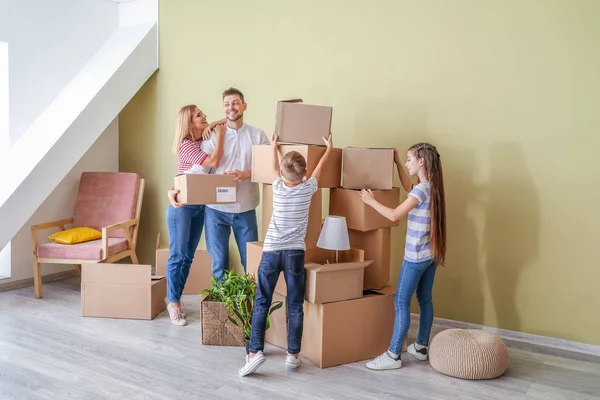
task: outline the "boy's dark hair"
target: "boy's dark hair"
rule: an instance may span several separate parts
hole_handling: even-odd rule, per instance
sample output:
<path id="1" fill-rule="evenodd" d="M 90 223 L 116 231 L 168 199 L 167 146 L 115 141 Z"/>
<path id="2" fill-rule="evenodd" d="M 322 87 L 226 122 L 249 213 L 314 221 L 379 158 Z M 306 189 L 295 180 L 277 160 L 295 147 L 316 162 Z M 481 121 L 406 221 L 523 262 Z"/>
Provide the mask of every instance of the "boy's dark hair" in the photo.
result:
<path id="1" fill-rule="evenodd" d="M 224 98 L 225 97 L 231 95 L 238 95 L 243 103 L 245 102 L 243 93 L 239 90 L 235 88 L 231 87 L 230 88 L 224 91 L 222 95 L 223 100 Z"/>
<path id="2" fill-rule="evenodd" d="M 280 165 L 285 179 L 292 183 L 296 183 L 301 182 L 305 175 L 307 165 L 306 160 L 303 155 L 296 151 L 291 151 L 286 154 L 282 159 Z"/>

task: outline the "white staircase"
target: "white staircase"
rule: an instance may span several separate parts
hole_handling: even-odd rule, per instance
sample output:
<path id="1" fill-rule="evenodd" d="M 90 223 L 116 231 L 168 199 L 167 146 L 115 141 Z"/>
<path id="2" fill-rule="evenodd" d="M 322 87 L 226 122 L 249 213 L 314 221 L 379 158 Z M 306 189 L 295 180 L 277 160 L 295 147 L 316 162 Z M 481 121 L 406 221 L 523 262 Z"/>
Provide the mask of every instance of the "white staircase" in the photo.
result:
<path id="1" fill-rule="evenodd" d="M 111 2 L 109 11 L 114 9 L 115 29 L 74 75 L 55 96 L 16 140 L 0 159 L 0 248 L 4 248 L 27 223 L 73 168 L 92 147 L 107 128 L 118 129 L 117 118 L 120 112 L 158 67 L 158 0 L 135 0 L 126 2 Z M 15 256 L 21 260 L 28 258 L 15 252 L 30 252 L 25 245 L 0 254 L 0 276 Z M 58 14 L 61 7 L 69 7 L 82 0 L 18 0 L 21 2 L 55 4 Z M 87 0 L 84 2 L 105 9 L 107 0 Z M 0 126 L 1 144 L 6 142 L 6 133 L 1 130 L 6 121 L 1 121 Z M 112 142 L 114 153 L 118 154 L 118 138 Z M 31 268 L 30 262 L 26 266 L 13 264 L 12 268 Z M 60 15 L 52 15 L 55 23 L 60 24 Z M 13 49 L 9 40 L 8 45 L 8 59 Z M 12 95 L 11 80 L 9 75 L 9 99 Z M 2 76 L 0 72 L 0 89 L 2 89 Z M 0 107 L 4 103 L 0 95 Z M 14 132 L 10 132 L 10 138 L 14 138 Z M 74 30 L 71 35 L 79 34 Z"/>

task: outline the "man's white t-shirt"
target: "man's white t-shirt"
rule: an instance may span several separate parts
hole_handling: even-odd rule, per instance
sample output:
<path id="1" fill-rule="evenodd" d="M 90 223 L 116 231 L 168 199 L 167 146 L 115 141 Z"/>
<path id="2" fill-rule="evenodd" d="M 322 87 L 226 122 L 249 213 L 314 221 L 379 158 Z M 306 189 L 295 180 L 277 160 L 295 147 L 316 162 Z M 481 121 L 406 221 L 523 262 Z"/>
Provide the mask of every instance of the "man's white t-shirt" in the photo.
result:
<path id="1" fill-rule="evenodd" d="M 223 156 L 218 168 L 210 168 L 206 173 L 217 174 L 222 174 L 228 171 L 240 171 L 251 170 L 252 166 L 252 145 L 269 145 L 270 143 L 264 131 L 244 123 L 238 131 L 227 126 L 224 138 Z M 217 210 L 230 213 L 240 213 L 253 210 L 258 206 L 260 200 L 259 187 L 257 183 L 254 183 L 249 179 L 237 182 L 236 197 L 236 203 L 224 204 L 211 204 L 206 206 Z M 201 149 L 208 154 L 212 154 L 215 148 L 216 142 L 216 136 L 213 131 L 210 140 L 202 142 Z"/>

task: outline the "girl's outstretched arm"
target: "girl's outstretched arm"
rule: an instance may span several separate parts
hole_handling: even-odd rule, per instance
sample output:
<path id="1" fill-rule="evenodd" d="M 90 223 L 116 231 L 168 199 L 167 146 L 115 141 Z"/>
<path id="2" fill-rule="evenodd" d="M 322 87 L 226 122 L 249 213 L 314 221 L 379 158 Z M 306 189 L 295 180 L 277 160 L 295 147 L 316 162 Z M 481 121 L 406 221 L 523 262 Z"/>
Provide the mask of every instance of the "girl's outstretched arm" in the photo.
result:
<path id="1" fill-rule="evenodd" d="M 412 209 L 418 205 L 418 199 L 412 196 L 408 196 L 408 198 L 395 209 L 387 207 L 378 202 L 374 197 L 371 190 L 363 189 L 360 193 L 361 198 L 363 202 L 372 207 L 378 212 L 385 217 L 390 220 L 395 222 L 400 220 L 404 216 L 408 214 Z"/>

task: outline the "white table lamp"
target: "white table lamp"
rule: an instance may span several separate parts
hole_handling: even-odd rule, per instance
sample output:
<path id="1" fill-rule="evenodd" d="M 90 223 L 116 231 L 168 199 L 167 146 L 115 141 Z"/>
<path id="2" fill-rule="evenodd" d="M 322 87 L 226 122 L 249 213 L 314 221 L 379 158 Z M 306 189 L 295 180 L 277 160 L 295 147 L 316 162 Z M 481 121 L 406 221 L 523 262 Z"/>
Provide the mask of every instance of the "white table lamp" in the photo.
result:
<path id="1" fill-rule="evenodd" d="M 349 238 L 347 225 L 345 217 L 341 216 L 333 216 L 331 215 L 326 217 L 317 243 L 317 247 L 330 250 L 335 250 L 336 258 L 336 264 L 338 261 L 338 251 L 343 250 L 349 250 L 350 248 Z"/>

